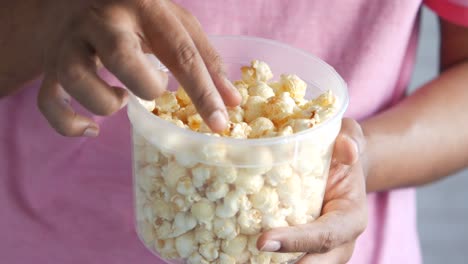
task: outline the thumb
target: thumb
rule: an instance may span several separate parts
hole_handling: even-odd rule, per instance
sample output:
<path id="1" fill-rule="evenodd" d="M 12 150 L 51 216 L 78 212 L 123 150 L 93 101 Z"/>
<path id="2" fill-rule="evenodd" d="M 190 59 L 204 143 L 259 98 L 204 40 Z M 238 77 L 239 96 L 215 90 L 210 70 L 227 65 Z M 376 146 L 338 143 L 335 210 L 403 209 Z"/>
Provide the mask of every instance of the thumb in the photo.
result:
<path id="1" fill-rule="evenodd" d="M 365 147 L 365 139 L 360 125 L 353 119 L 346 118 L 342 120 L 341 131 L 337 137 L 335 143 L 333 155 L 333 158 L 336 162 L 347 165 L 352 165 L 358 161 L 360 155 L 363 151 Z"/>

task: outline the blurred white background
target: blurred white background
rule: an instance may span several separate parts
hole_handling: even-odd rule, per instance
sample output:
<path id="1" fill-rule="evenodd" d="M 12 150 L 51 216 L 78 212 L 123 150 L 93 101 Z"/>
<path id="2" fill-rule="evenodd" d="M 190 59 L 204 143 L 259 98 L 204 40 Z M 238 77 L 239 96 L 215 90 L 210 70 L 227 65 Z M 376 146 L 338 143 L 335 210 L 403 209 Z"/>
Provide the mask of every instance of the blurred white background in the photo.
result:
<path id="1" fill-rule="evenodd" d="M 468 263 L 468 191 L 468 170 L 459 173 L 434 184 L 423 187 L 418 189 L 418 224 L 424 260 L 424 264 L 464 264 Z M 410 92 L 424 83 L 435 77 L 437 73 L 438 53 L 439 42 L 438 25 L 436 17 L 430 10 L 424 8 L 422 16 L 422 23 L 421 34 L 416 67 L 410 87 Z"/>

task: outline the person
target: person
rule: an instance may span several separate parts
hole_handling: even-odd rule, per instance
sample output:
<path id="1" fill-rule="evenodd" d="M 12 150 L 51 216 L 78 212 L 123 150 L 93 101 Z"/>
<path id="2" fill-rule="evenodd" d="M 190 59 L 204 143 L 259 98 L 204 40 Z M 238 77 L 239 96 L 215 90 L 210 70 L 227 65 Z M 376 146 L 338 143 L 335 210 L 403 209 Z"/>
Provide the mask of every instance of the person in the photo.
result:
<path id="1" fill-rule="evenodd" d="M 221 60 L 204 33 L 252 35 L 281 41 L 315 54 L 336 68 L 349 85 L 350 104 L 335 146 L 334 158 L 321 217 L 311 224 L 271 230 L 263 234 L 257 246 L 264 251 L 308 251 L 299 263 L 421 263 L 415 220 L 415 196 L 411 187 L 429 183 L 468 165 L 468 128 L 465 121 L 464 107 L 468 97 L 464 84 L 468 81 L 468 5 L 462 0 L 428 0 L 424 2 L 440 15 L 441 47 L 440 75 L 410 96 L 404 97 L 414 62 L 421 0 L 393 1 L 310 1 L 306 0 L 280 1 L 97 0 L 75 1 L 46 0 L 1 1 L 0 46 L 0 115 L 3 121 L 0 126 L 1 151 L 0 168 L 0 229 L 4 238 L 0 242 L 1 261 L 10 263 L 160 263 L 138 240 L 134 231 L 133 218 L 129 124 L 122 110 L 129 95 L 123 86 L 144 99 L 153 99 L 163 92 L 168 77 L 148 65 L 143 53 L 154 53 L 172 72 L 186 89 L 203 118 L 215 132 L 226 125 L 226 105 L 237 105 L 239 96 L 223 73 Z M 97 72 L 103 65 L 111 74 Z M 60 134 L 53 133 L 48 124 Z"/>

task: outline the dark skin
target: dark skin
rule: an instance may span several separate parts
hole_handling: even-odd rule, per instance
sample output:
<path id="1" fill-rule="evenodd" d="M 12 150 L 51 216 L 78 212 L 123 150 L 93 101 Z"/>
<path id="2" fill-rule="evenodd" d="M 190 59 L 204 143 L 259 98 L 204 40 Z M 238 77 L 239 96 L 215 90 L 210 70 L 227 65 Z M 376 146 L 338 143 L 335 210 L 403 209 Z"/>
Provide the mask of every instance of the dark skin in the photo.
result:
<path id="1" fill-rule="evenodd" d="M 127 93 L 119 88 L 111 87 L 94 73 L 102 64 L 112 72 L 135 94 L 145 99 L 153 99 L 164 91 L 167 80 L 165 74 L 151 69 L 143 58 L 144 52 L 153 52 L 168 66 L 185 88 L 208 125 L 215 131 L 221 131 L 226 126 L 225 105 L 237 105 L 241 99 L 224 76 L 221 60 L 209 43 L 196 18 L 180 7 L 167 0 L 97 0 L 75 1 L 49 0 L 25 0 L 21 1 L 0 1 L 0 36 L 6 36 L 0 40 L 0 97 L 12 94 L 27 82 L 43 75 L 44 79 L 38 99 L 39 108 L 54 129 L 64 136 L 98 136 L 99 130 L 97 124 L 87 117 L 76 114 L 68 103 L 71 96 L 93 113 L 101 115 L 110 115 L 126 104 Z M 468 81 L 468 29 L 441 20 L 441 75 L 396 106 L 359 124 L 351 119 L 343 119 L 342 129 L 337 139 L 321 217 L 312 223 L 299 226 L 275 229 L 262 234 L 257 245 L 261 250 L 285 252 L 309 252 L 299 263 L 345 263 L 351 258 L 355 241 L 367 225 L 366 192 L 380 191 L 409 186 L 417 186 L 435 181 L 468 165 L 468 123 L 465 116 L 465 104 L 468 100 L 468 91 L 465 86 Z"/>

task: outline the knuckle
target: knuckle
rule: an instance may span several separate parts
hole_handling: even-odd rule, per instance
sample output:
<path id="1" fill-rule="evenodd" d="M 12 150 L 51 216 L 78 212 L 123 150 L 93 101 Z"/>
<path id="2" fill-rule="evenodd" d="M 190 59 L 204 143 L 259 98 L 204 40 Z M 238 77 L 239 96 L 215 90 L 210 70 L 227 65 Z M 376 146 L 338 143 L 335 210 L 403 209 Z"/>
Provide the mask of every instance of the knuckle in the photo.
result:
<path id="1" fill-rule="evenodd" d="M 197 51 L 195 46 L 191 43 L 184 43 L 179 45 L 179 46 L 176 50 L 175 58 L 175 62 L 178 66 L 186 69 L 190 69 L 195 63 L 195 62 L 197 55 Z"/>
<path id="2" fill-rule="evenodd" d="M 209 89 L 205 89 L 197 96 L 196 97 L 194 101 L 196 105 L 206 107 L 207 105 L 206 103 L 210 101 L 215 95 L 214 91 Z"/>
<path id="3" fill-rule="evenodd" d="M 132 38 L 120 36 L 115 36 L 110 38 L 109 43 L 109 48 L 110 46 L 109 52 L 107 56 L 108 63 L 115 66 L 116 65 L 127 64 L 132 63 L 134 56 L 136 50 L 138 50 L 138 45 Z"/>
<path id="4" fill-rule="evenodd" d="M 225 72 L 223 66 L 223 62 L 222 58 L 219 53 L 217 53 L 214 49 L 210 49 L 210 50 L 208 53 L 207 58 L 209 62 L 208 65 L 210 65 L 210 70 L 214 73 L 220 75 L 225 75 Z"/>
<path id="5" fill-rule="evenodd" d="M 65 84 L 74 83 L 79 83 L 84 82 L 82 81 L 86 79 L 86 72 L 80 67 L 76 67 L 69 65 L 62 67 L 58 70 L 58 76 L 61 81 Z"/>
<path id="6" fill-rule="evenodd" d="M 328 252 L 334 248 L 335 244 L 335 240 L 333 232 L 329 231 L 324 231 L 319 234 L 319 239 L 318 237 L 319 242 L 317 252 L 320 253 L 324 253 Z"/>

